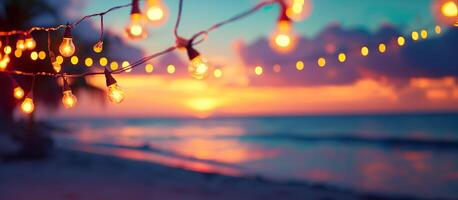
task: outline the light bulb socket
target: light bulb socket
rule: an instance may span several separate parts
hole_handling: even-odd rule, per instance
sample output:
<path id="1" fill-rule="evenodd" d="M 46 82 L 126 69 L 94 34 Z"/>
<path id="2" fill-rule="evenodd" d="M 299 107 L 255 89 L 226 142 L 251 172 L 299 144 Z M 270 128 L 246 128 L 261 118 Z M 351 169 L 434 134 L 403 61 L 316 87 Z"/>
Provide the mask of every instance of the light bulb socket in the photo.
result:
<path id="1" fill-rule="evenodd" d="M 131 15 L 134 14 L 139 14 L 141 13 L 139 5 L 139 0 L 132 0 L 132 4 Z"/>
<path id="2" fill-rule="evenodd" d="M 106 86 L 108 87 L 112 85 L 117 83 L 117 82 L 114 78 L 111 73 L 111 71 L 109 71 L 106 67 L 104 71 L 104 72 L 106 80 Z"/>
<path id="3" fill-rule="evenodd" d="M 190 60 L 192 60 L 200 55 L 200 53 L 196 50 L 193 48 L 192 43 L 193 42 L 191 39 L 186 47 L 187 53 Z"/>
<path id="4" fill-rule="evenodd" d="M 285 1 L 281 0 L 279 1 L 278 1 L 280 8 L 280 14 L 277 20 L 278 22 L 285 21 L 291 22 L 292 21 L 290 17 L 288 17 L 287 12 L 287 5 Z"/>
<path id="5" fill-rule="evenodd" d="M 63 80 L 63 92 L 67 91 L 71 91 L 71 88 L 70 88 L 66 77 L 62 76 Z"/>
<path id="6" fill-rule="evenodd" d="M 72 38 L 71 28 L 72 30 L 72 28 L 70 24 L 68 22 L 65 29 L 64 36 L 62 37 L 67 38 Z"/>

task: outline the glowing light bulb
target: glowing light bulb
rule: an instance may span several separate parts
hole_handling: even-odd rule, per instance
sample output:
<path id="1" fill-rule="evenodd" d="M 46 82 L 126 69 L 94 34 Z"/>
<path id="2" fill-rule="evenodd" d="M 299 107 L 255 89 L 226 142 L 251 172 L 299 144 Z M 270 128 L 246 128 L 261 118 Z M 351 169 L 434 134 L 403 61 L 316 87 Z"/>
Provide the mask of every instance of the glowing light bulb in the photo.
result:
<path id="1" fill-rule="evenodd" d="M 33 50 L 36 46 L 36 42 L 32 36 L 30 35 L 28 35 L 25 41 L 25 47 L 29 50 Z"/>
<path id="2" fill-rule="evenodd" d="M 254 70 L 256 75 L 260 76 L 261 75 L 263 74 L 263 68 L 260 66 L 256 66 Z"/>
<path id="3" fill-rule="evenodd" d="M 52 64 L 53 68 L 56 73 L 60 73 L 62 68 L 61 64 L 60 64 L 56 61 L 57 62 L 52 62 Z"/>
<path id="4" fill-rule="evenodd" d="M 186 48 L 187 49 L 187 53 L 190 60 L 189 66 L 188 67 L 188 71 L 192 77 L 193 77 L 199 80 L 206 79 L 204 78 L 208 77 L 210 71 L 210 67 L 207 62 L 207 59 L 205 58 L 197 51 L 192 47 L 192 41 L 190 41 Z"/>
<path id="5" fill-rule="evenodd" d="M 421 30 L 420 35 L 422 39 L 427 39 L 428 35 L 428 32 L 425 30 Z"/>
<path id="6" fill-rule="evenodd" d="M 368 47 L 365 46 L 361 48 L 361 55 L 364 56 L 368 56 L 369 52 L 369 51 Z"/>
<path id="7" fill-rule="evenodd" d="M 11 46 L 8 45 L 4 47 L 4 52 L 5 54 L 9 54 L 13 51 L 12 50 Z"/>
<path id="8" fill-rule="evenodd" d="M 166 20 L 167 11 L 167 7 L 166 6 L 162 4 L 160 0 L 147 0 L 146 4 L 146 16 L 149 21 L 154 25 L 162 25 Z"/>
<path id="9" fill-rule="evenodd" d="M 5 70 L 7 66 L 8 63 L 3 59 L 0 61 L 0 70 Z"/>
<path id="10" fill-rule="evenodd" d="M 325 67 L 326 63 L 326 59 L 322 57 L 321 57 L 317 60 L 317 64 L 320 66 L 318 67 Z"/>
<path id="11" fill-rule="evenodd" d="M 174 65 L 171 64 L 167 66 L 167 71 L 170 75 L 171 74 L 175 73 L 176 70 Z"/>
<path id="12" fill-rule="evenodd" d="M 25 93 L 24 94 L 24 90 L 20 87 L 18 86 L 14 88 L 13 93 L 14 97 L 17 99 L 21 99 L 23 98 Z"/>
<path id="13" fill-rule="evenodd" d="M 87 67 L 91 67 L 93 64 L 93 59 L 89 57 L 85 59 L 85 64 Z"/>
<path id="14" fill-rule="evenodd" d="M 18 49 L 16 49 L 14 53 L 14 54 L 16 58 L 20 58 L 22 55 L 22 50 Z"/>
<path id="15" fill-rule="evenodd" d="M 297 61 L 296 64 L 296 69 L 300 71 L 303 70 L 304 66 L 304 65 L 303 61 Z"/>
<path id="16" fill-rule="evenodd" d="M 98 41 L 93 47 L 93 51 L 97 53 L 101 53 L 103 50 L 103 41 Z"/>
<path id="17" fill-rule="evenodd" d="M 29 97 L 28 97 L 22 102 L 21 107 L 21 109 L 24 113 L 29 114 L 33 112 L 35 107 L 34 104 L 33 99 Z"/>
<path id="18" fill-rule="evenodd" d="M 33 61 L 34 59 L 34 61 L 38 59 L 38 53 L 36 51 L 32 51 L 34 52 L 31 52 L 30 56 Z"/>
<path id="19" fill-rule="evenodd" d="M 128 38 L 135 40 L 146 38 L 147 34 L 146 30 L 143 26 L 143 16 L 140 11 L 138 0 L 133 0 L 132 3 L 132 8 L 130 16 L 130 22 L 126 28 L 125 31 Z"/>
<path id="20" fill-rule="evenodd" d="M 414 40 L 415 41 L 419 39 L 419 33 L 417 31 L 413 31 L 411 34 L 412 40 Z"/>
<path id="21" fill-rule="evenodd" d="M 446 17 L 456 17 L 458 14 L 458 9 L 456 3 L 453 1 L 447 1 L 449 2 L 445 2 L 441 7 L 441 13 Z"/>
<path id="22" fill-rule="evenodd" d="M 339 53 L 338 56 L 339 63 L 340 62 L 342 63 L 346 61 L 346 54 L 344 53 Z"/>
<path id="23" fill-rule="evenodd" d="M 121 87 L 118 86 L 117 82 L 111 74 L 111 72 L 107 69 L 106 68 L 104 72 L 106 80 L 106 84 L 108 88 L 108 95 L 107 95 L 110 101 L 114 103 L 120 103 L 124 100 L 125 96 L 125 94 Z"/>
<path id="24" fill-rule="evenodd" d="M 400 46 L 404 46 L 405 44 L 405 38 L 403 36 L 399 36 L 397 40 L 398 45 Z"/>
<path id="25" fill-rule="evenodd" d="M 287 0 L 286 3 L 286 15 L 290 18 L 295 21 L 300 21 L 310 16 L 312 6 L 310 0 Z"/>
<path id="26" fill-rule="evenodd" d="M 71 108 L 75 106 L 77 102 L 77 99 L 75 95 L 73 95 L 71 90 L 67 90 L 63 91 L 63 93 L 62 102 L 64 106 L 64 107 L 68 109 L 69 108 Z"/>
<path id="27" fill-rule="evenodd" d="M 122 90 L 116 83 L 109 86 L 108 87 L 108 96 L 110 101 L 114 103 L 120 103 L 124 100 L 125 94 L 123 90 Z"/>
<path id="28" fill-rule="evenodd" d="M 70 60 L 73 65 L 77 65 L 79 61 L 79 58 L 76 56 L 72 56 Z"/>
<path id="29" fill-rule="evenodd" d="M 21 50 L 21 51 L 26 49 L 25 43 L 24 39 L 20 38 L 20 40 L 19 38 L 16 44 L 16 48 L 17 50 Z"/>
<path id="30" fill-rule="evenodd" d="M 436 25 L 438 26 L 435 26 L 435 32 L 436 34 L 440 34 L 442 30 L 440 26 Z"/>
<path id="31" fill-rule="evenodd" d="M 145 71 L 148 73 L 152 73 L 154 69 L 154 66 L 151 64 L 146 64 L 145 67 Z"/>
<path id="32" fill-rule="evenodd" d="M 285 53 L 289 52 L 294 48 L 295 44 L 295 37 L 293 33 L 292 32 L 292 26 L 291 21 L 287 20 L 282 20 L 277 23 L 277 28 L 273 35 L 272 35 L 270 43 L 272 48 L 276 51 L 280 53 Z"/>
<path id="33" fill-rule="evenodd" d="M 73 55 L 75 52 L 75 45 L 74 45 L 71 33 L 71 27 L 69 26 L 66 27 L 64 35 L 62 42 L 59 47 L 59 51 L 61 55 L 65 57 L 69 57 Z"/>
<path id="34" fill-rule="evenodd" d="M 220 69 L 215 69 L 213 74 L 215 78 L 219 78 L 222 77 L 222 70 Z"/>
<path id="35" fill-rule="evenodd" d="M 386 45 L 384 43 L 380 43 L 378 47 L 378 49 L 380 53 L 384 53 L 386 50 Z"/>

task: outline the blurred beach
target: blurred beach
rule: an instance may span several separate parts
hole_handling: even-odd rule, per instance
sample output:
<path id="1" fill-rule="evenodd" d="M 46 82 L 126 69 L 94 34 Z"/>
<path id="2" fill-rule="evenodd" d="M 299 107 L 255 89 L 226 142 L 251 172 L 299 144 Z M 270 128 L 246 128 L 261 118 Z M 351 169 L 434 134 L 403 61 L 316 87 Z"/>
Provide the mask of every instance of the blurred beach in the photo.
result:
<path id="1" fill-rule="evenodd" d="M 389 115 L 314 116 L 292 117 L 246 117 L 242 118 L 174 119 L 87 119 L 57 120 L 56 125 L 70 128 L 71 133 L 56 133 L 58 145 L 70 149 L 142 161 L 157 163 L 176 168 L 181 168 L 202 173 L 215 173 L 240 177 L 259 177 L 278 182 L 298 182 L 319 184 L 347 190 L 391 196 L 405 196 L 421 198 L 458 198 L 458 159 L 456 155 L 458 148 L 458 114 L 395 114 Z"/>

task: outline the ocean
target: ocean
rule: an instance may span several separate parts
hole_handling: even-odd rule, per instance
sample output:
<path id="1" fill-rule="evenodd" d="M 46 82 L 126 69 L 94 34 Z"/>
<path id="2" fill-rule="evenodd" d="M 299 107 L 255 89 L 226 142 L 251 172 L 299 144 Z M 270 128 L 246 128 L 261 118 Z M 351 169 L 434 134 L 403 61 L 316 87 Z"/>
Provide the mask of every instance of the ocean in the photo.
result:
<path id="1" fill-rule="evenodd" d="M 70 129 L 70 134 L 66 131 L 56 134 L 57 142 L 65 145 L 70 143 L 85 144 L 96 147 L 123 157 L 164 162 L 168 159 L 181 160 L 172 162 L 177 166 L 199 171 L 212 171 L 213 166 L 232 169 L 244 175 L 257 176 L 284 182 L 299 181 L 323 184 L 352 190 L 384 194 L 434 198 L 458 198 L 458 114 L 388 114 L 382 115 L 317 116 L 222 118 L 197 119 L 159 119 L 155 118 L 135 119 L 67 119 L 54 120 L 55 124 Z M 186 165 L 187 160 L 193 164 Z"/>

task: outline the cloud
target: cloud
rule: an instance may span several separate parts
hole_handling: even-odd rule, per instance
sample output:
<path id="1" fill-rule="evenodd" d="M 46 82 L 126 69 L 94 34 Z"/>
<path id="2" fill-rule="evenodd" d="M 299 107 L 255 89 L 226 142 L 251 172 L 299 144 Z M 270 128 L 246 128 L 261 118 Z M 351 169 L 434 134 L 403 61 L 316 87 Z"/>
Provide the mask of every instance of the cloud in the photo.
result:
<path id="1" fill-rule="evenodd" d="M 303 86 L 338 85 L 349 84 L 365 78 L 370 78 L 389 81 L 394 84 L 399 85 L 405 84 L 412 78 L 420 77 L 427 78 L 458 77 L 458 59 L 454 59 L 458 50 L 458 30 L 452 29 L 445 31 L 439 36 L 435 36 L 434 32 L 430 30 L 428 39 L 414 42 L 410 38 L 410 34 L 405 35 L 406 45 L 402 47 L 397 46 L 397 36 L 404 35 L 397 29 L 389 25 L 385 25 L 374 33 L 359 29 L 343 29 L 338 25 L 331 25 L 325 29 L 314 38 L 300 38 L 296 49 L 288 54 L 279 54 L 270 49 L 268 39 L 262 38 L 250 44 L 242 44 L 237 46 L 237 52 L 245 65 L 252 68 L 258 64 L 265 68 L 263 77 L 252 79 L 251 84 L 257 86 L 268 86 L 275 85 L 292 86 Z M 327 65 L 323 68 L 317 67 L 316 60 L 322 56 L 327 59 Z M 360 55 L 360 48 L 366 45 L 370 48 L 370 54 L 367 58 Z M 387 52 L 383 54 L 377 52 L 377 46 L 381 41 L 387 45 Z M 347 60 L 344 64 L 337 61 L 337 54 L 344 51 L 347 55 Z M 299 72 L 295 68 L 295 63 L 298 59 L 304 61 L 304 70 Z M 272 67 L 277 64 L 281 66 L 281 72 L 275 73 Z"/>

